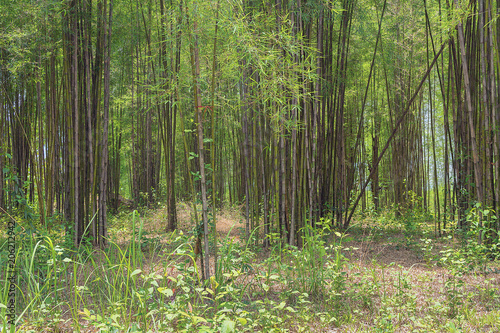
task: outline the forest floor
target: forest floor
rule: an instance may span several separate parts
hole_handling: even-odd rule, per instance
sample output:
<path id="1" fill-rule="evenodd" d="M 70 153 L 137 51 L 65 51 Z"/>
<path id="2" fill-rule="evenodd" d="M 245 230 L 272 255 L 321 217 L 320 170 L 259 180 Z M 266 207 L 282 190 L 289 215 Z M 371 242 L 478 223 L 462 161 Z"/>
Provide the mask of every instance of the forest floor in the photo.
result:
<path id="1" fill-rule="evenodd" d="M 314 246 L 282 251 L 275 246 L 263 251 L 262 244 L 248 247 L 244 243 L 244 218 L 239 207 L 224 210 L 217 215 L 217 232 L 221 242 L 219 263 L 224 277 L 220 284 L 211 280 L 206 290 L 199 289 L 191 258 L 194 243 L 192 209 L 187 203 L 180 203 L 178 207 L 178 231 L 176 238 L 165 232 L 166 209 L 148 210 L 135 223 L 143 223 L 140 244 L 143 257 L 137 267 L 129 264 L 128 268 L 113 273 L 120 263 L 104 265 L 111 252 L 82 262 L 76 284 L 95 293 L 80 294 L 81 301 L 76 312 L 69 304 L 62 305 L 56 323 L 39 318 L 40 312 L 27 310 L 21 332 L 74 332 L 77 317 L 82 332 L 139 332 L 143 331 L 158 332 L 178 331 L 199 332 L 396 332 L 500 332 L 500 264 L 496 261 L 484 260 L 470 252 L 463 252 L 463 244 L 452 235 L 434 237 L 433 226 L 424 221 L 399 221 L 389 217 L 390 213 L 360 219 L 344 234 L 322 234 L 314 239 Z M 92 282 L 110 278 L 114 287 L 132 279 L 136 285 L 136 296 L 124 296 L 113 303 L 120 308 L 129 303 L 130 319 L 119 318 L 110 306 L 97 305 L 95 291 L 104 286 L 93 287 Z M 122 263 L 132 257 L 130 215 L 121 214 L 110 221 L 110 238 L 125 254 L 117 257 Z M 210 299 L 218 293 L 225 307 L 234 308 L 233 313 L 215 301 L 216 314 L 204 299 Z M 166 328 L 155 328 L 154 313 L 163 312 Z M 153 285 L 159 286 L 168 292 L 156 297 Z M 167 307 L 154 307 L 152 303 L 166 299 Z M 128 323 L 126 331 L 118 328 L 120 320 Z M 141 308 L 141 298 L 148 299 L 149 307 Z M 100 264 L 103 272 L 99 275 Z"/>
<path id="2" fill-rule="evenodd" d="M 353 332 L 364 331 L 393 332 L 500 332 L 500 266 L 498 262 L 488 261 L 481 263 L 485 266 L 462 268 L 468 264 L 454 252 L 461 246 L 458 240 L 446 237 L 436 238 L 432 236 L 415 233 L 412 239 L 403 231 L 403 227 L 381 230 L 380 225 L 354 228 L 351 234 L 352 240 L 343 244 L 348 248 L 356 248 L 344 254 L 348 260 L 347 269 L 352 278 L 351 285 L 369 286 L 373 284 L 373 302 L 368 310 L 364 310 L 360 320 L 344 325 L 332 332 Z M 384 317 L 393 323 L 388 325 L 383 323 Z M 366 292 L 366 289 L 360 288 L 360 292 Z"/>
<path id="3" fill-rule="evenodd" d="M 315 319 L 310 320 L 308 330 L 321 332 L 410 332 L 415 331 L 428 332 L 432 331 L 467 332 L 500 332 L 500 264 L 496 262 L 485 262 L 481 270 L 476 269 L 459 272 L 449 268 L 442 259 L 460 245 L 458 240 L 453 237 L 434 237 L 433 224 L 421 223 L 420 228 L 409 233 L 406 224 L 384 216 L 381 218 L 366 218 L 351 228 L 343 239 L 342 252 L 346 260 L 343 270 L 348 278 L 345 287 L 358 294 L 358 304 L 351 304 L 352 318 L 348 319 L 341 325 L 324 325 L 324 319 L 319 316 Z M 241 243 L 240 238 L 244 237 L 244 217 L 241 213 L 242 208 L 224 209 L 217 217 L 218 238 L 228 237 Z M 179 206 L 179 228 L 188 233 L 192 228 L 192 208 L 187 204 L 182 202 Z M 159 210 L 152 215 L 145 226 L 146 230 L 160 230 L 164 227 L 165 213 Z M 253 262 L 261 264 L 270 256 L 269 252 L 259 251 Z M 301 331 L 294 325 L 303 320 L 299 316 L 295 324 L 293 318 L 285 327 L 291 331 Z M 285 287 L 277 280 L 273 288 L 280 290 Z M 249 278 L 255 278 L 256 274 Z"/>

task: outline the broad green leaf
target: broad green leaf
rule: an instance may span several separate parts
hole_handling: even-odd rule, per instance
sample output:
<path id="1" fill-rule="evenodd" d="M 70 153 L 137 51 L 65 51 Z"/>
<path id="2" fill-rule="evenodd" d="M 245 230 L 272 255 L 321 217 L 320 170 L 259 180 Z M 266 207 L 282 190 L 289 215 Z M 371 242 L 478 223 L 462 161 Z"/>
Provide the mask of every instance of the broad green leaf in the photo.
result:
<path id="1" fill-rule="evenodd" d="M 277 309 L 281 310 L 285 307 L 286 303 L 287 302 L 282 302 L 277 306 L 274 308 Z"/>
<path id="2" fill-rule="evenodd" d="M 85 309 L 81 312 L 80 313 L 85 315 L 86 317 L 90 317 L 91 315 L 90 311 L 86 308 L 83 308 Z"/>
<path id="3" fill-rule="evenodd" d="M 229 320 L 225 320 L 222 325 L 221 329 L 221 333 L 227 333 L 234 332 L 235 330 L 235 322 Z"/>
<path id="4" fill-rule="evenodd" d="M 193 320 L 193 324 L 195 325 L 201 322 L 206 322 L 206 319 L 198 316 L 192 316 L 191 319 Z"/>
<path id="5" fill-rule="evenodd" d="M 170 297 L 173 296 L 173 292 L 172 289 L 160 287 L 159 289 L 158 287 L 158 291 L 163 294 Z"/>
<path id="6" fill-rule="evenodd" d="M 132 277 L 142 272 L 142 270 L 138 269 L 134 270 L 131 274 L 130 277 Z"/>

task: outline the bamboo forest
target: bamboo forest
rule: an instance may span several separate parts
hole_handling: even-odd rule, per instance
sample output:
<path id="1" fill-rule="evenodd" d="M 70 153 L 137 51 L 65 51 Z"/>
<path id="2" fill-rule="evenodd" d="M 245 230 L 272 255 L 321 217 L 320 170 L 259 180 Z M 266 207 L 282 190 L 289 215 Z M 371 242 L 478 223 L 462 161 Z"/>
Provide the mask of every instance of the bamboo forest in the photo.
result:
<path id="1" fill-rule="evenodd" d="M 487 0 L 0 0 L 0 332 L 500 332 L 500 2 Z"/>

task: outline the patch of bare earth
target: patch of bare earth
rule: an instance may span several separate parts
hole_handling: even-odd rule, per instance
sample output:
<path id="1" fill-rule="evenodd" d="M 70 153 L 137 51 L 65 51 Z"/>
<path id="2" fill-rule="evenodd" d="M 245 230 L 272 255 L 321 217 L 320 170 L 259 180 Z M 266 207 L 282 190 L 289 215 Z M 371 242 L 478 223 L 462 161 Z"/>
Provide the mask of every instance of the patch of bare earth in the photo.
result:
<path id="1" fill-rule="evenodd" d="M 168 211 L 166 207 L 149 211 L 142 215 L 136 214 L 135 223 L 137 230 L 143 223 L 143 237 L 148 238 L 161 237 L 162 243 L 167 243 L 169 238 L 167 230 L 168 222 Z M 233 208 L 227 208 L 217 211 L 216 218 L 216 222 L 218 237 L 224 237 L 229 234 L 230 237 L 239 239 L 241 231 L 244 226 L 240 206 Z M 196 219 L 193 207 L 191 203 L 181 202 L 177 204 L 177 230 L 187 233 L 193 230 L 196 224 Z M 131 234 L 130 230 L 133 217 L 130 215 L 127 227 L 113 229 L 111 237 L 116 243 L 126 245 L 131 239 Z M 198 223 L 201 223 L 201 205 L 197 205 L 197 217 Z"/>
<path id="2" fill-rule="evenodd" d="M 239 237 L 241 230 L 244 226 L 240 207 L 235 207 L 233 208 L 226 208 L 217 211 L 216 218 L 216 224 L 217 232 L 219 237 L 224 237 L 229 234 L 232 237 Z M 191 203 L 180 202 L 178 206 L 177 216 L 179 229 L 185 232 L 193 229 L 195 225 L 195 216 L 193 207 Z M 201 205 L 197 205 L 197 219 L 200 224 L 202 217 L 201 213 L 202 209 Z M 212 214 L 211 210 L 208 214 Z"/>
<path id="3" fill-rule="evenodd" d="M 136 225 L 139 225 L 144 219 L 144 238 L 159 238 L 162 245 L 168 247 L 171 240 L 171 233 L 165 232 L 168 220 L 167 208 L 161 208 L 156 210 L 148 212 L 145 216 L 137 218 Z M 218 238 L 222 240 L 227 237 L 233 240 L 239 241 L 241 232 L 244 227 L 241 211 L 241 207 L 227 208 L 217 211 L 216 218 L 216 222 Z M 196 220 L 193 207 L 191 203 L 181 202 L 177 204 L 177 224 L 178 230 L 184 233 L 188 233 L 192 231 L 196 224 Z M 159 253 L 148 253 L 149 258 L 143 268 L 146 273 L 155 272 L 159 274 L 168 274 L 175 277 L 178 273 L 169 266 L 168 272 L 165 272 L 165 257 L 159 255 Z M 130 240 L 130 232 L 119 232 L 120 245 L 126 246 Z M 197 218 L 199 223 L 201 223 L 201 205 L 197 205 Z M 210 269 L 213 274 L 215 265 L 213 256 L 210 261 Z M 172 255 L 169 259 L 174 260 L 179 258 Z M 198 267 L 202 267 L 198 257 L 197 262 Z M 194 241 L 190 245 L 194 247 Z"/>

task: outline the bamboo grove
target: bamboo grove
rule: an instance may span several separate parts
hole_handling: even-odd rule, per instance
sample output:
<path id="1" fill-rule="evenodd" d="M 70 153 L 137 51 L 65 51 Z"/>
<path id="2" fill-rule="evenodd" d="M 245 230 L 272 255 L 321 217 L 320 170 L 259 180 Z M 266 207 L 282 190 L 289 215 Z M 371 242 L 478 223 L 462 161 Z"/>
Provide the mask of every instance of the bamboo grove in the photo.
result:
<path id="1" fill-rule="evenodd" d="M 105 246 L 108 214 L 115 213 L 129 200 L 133 206 L 152 207 L 167 203 L 166 231 L 177 228 L 176 203 L 183 199 L 202 209 L 194 213 L 193 221 L 208 253 L 208 236 L 216 223 L 214 211 L 224 205 L 241 205 L 246 221 L 246 236 L 257 235 L 265 248 L 276 239 L 301 246 L 304 225 L 314 226 L 327 215 L 336 227 L 347 228 L 353 221 L 353 212 L 393 209 L 399 217 L 415 210 L 426 211 L 436 224 L 438 234 L 452 227 L 467 227 L 466 212 L 478 203 L 497 211 L 500 198 L 499 172 L 500 118 L 498 107 L 500 56 L 499 4 L 495 1 L 319 0 L 228 0 L 224 1 L 164 0 L 45 0 L 2 2 L 0 33 L 0 205 L 2 213 L 17 214 L 40 226 L 63 222 L 76 243 L 89 240 Z M 499 229 L 493 218 L 490 226 Z"/>

